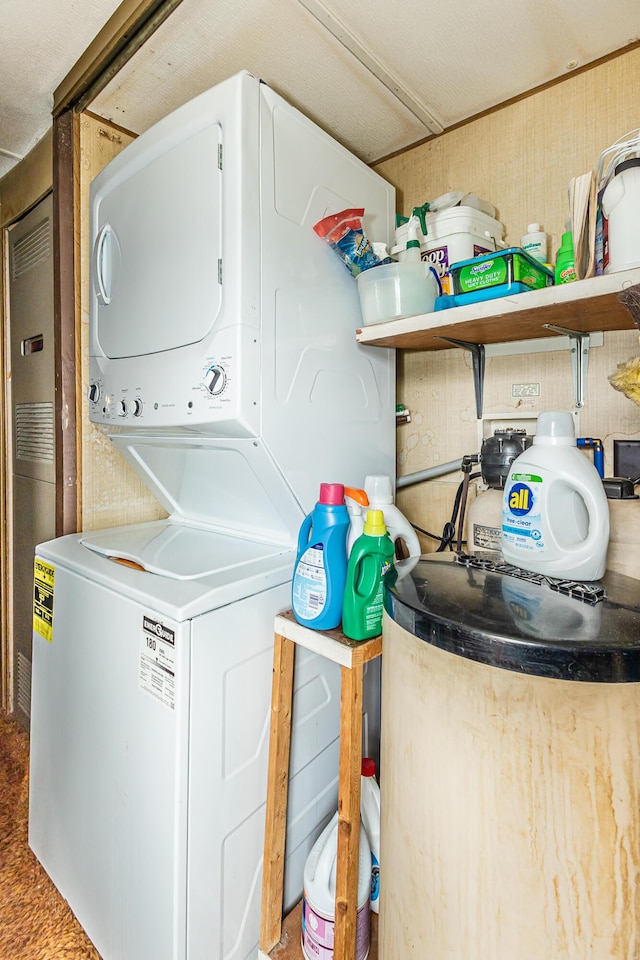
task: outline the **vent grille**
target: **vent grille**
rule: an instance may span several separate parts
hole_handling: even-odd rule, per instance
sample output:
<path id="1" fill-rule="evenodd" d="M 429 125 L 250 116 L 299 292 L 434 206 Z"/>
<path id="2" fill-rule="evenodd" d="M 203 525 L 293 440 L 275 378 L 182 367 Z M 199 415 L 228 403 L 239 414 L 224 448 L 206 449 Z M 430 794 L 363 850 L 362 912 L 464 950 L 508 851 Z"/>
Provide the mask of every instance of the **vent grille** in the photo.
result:
<path id="1" fill-rule="evenodd" d="M 55 461 L 53 404 L 50 402 L 21 403 L 15 406 L 15 448 L 17 460 L 39 461 L 49 463 Z"/>
<path id="2" fill-rule="evenodd" d="M 11 246 L 11 267 L 12 277 L 14 281 L 35 267 L 47 260 L 51 252 L 49 222 L 48 216 L 31 231 Z"/>
<path id="3" fill-rule="evenodd" d="M 32 665 L 30 660 L 22 653 L 18 651 L 17 656 L 17 705 L 23 712 L 30 719 L 31 711 L 31 683 Z"/>

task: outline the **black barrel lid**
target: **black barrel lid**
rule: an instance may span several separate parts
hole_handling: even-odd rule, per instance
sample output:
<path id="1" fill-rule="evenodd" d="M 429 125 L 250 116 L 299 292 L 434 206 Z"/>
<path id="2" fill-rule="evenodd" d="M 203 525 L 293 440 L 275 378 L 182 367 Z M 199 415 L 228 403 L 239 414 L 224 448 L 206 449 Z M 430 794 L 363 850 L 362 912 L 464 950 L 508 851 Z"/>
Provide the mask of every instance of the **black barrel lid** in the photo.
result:
<path id="1" fill-rule="evenodd" d="M 555 580 L 492 561 L 468 557 L 462 561 L 420 560 L 407 576 L 395 579 L 393 568 L 387 578 L 385 608 L 393 620 L 420 639 L 459 656 L 496 667 L 542 677 L 588 682 L 640 682 L 640 581 L 608 571 L 601 581 L 585 584 Z"/>

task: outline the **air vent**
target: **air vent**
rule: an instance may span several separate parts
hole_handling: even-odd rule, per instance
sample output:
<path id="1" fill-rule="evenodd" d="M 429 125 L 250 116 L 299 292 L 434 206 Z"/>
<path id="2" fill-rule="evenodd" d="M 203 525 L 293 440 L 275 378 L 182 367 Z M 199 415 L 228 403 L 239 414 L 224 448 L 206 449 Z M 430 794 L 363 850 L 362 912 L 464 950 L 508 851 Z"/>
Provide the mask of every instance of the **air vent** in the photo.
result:
<path id="1" fill-rule="evenodd" d="M 53 404 L 49 401 L 32 403 L 16 404 L 15 409 L 15 441 L 16 459 L 30 461 L 53 462 L 55 457 Z"/>
<path id="2" fill-rule="evenodd" d="M 17 656 L 17 705 L 23 712 L 30 719 L 31 707 L 31 683 L 32 665 L 30 660 L 22 653 L 18 651 Z"/>
<path id="3" fill-rule="evenodd" d="M 14 281 L 46 260 L 51 254 L 50 241 L 49 218 L 47 217 L 31 231 L 12 245 L 11 250 L 12 261 L 11 265 L 12 277 Z"/>

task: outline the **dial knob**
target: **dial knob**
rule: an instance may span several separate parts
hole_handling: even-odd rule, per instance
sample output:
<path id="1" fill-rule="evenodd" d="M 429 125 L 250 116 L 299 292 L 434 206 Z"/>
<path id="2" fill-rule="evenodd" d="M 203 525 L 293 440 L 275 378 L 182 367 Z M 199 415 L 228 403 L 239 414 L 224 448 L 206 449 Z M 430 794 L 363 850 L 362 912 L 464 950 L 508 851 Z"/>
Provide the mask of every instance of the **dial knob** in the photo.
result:
<path id="1" fill-rule="evenodd" d="M 100 386 L 97 382 L 93 382 L 89 385 L 87 393 L 88 398 L 91 403 L 95 403 L 99 400 L 100 396 Z"/>
<path id="2" fill-rule="evenodd" d="M 213 365 L 207 372 L 205 378 L 205 384 L 207 389 L 211 395 L 216 396 L 223 392 L 226 382 L 226 375 L 224 369 L 218 365 Z"/>
<path id="3" fill-rule="evenodd" d="M 143 404 L 140 398 L 136 398 L 132 404 L 132 413 L 134 417 L 138 417 L 142 415 L 143 409 Z"/>
<path id="4" fill-rule="evenodd" d="M 127 404 L 125 399 L 118 401 L 117 410 L 118 416 L 122 417 L 126 417 L 127 413 Z"/>

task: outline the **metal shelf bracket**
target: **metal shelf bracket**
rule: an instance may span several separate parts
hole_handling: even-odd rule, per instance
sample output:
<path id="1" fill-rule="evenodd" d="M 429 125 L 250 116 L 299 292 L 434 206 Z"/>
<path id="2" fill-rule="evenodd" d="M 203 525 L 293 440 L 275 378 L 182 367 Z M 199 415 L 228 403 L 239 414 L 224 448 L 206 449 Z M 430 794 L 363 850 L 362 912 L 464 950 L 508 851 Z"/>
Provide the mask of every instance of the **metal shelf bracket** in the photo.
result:
<path id="1" fill-rule="evenodd" d="M 570 341 L 571 359 L 574 393 L 574 399 L 576 410 L 584 407 L 586 387 L 590 341 L 590 334 L 576 331 L 552 324 L 543 324 L 544 328 L 568 337 Z"/>
<path id="2" fill-rule="evenodd" d="M 483 406 L 483 396 L 485 365 L 485 349 L 483 345 L 445 337 L 436 337 L 439 339 L 470 352 L 472 356 L 474 384 L 476 405 L 476 416 L 478 420 L 482 418 Z"/>

